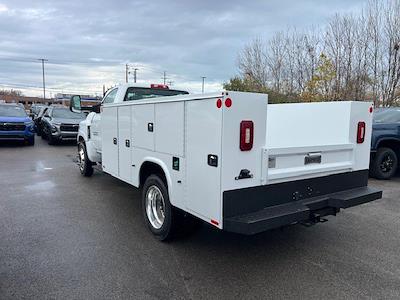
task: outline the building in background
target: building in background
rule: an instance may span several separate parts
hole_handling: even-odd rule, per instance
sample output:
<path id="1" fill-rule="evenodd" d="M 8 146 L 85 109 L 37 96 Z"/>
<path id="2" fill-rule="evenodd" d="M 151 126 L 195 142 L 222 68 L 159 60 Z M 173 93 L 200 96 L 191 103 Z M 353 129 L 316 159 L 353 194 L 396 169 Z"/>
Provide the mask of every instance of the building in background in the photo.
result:
<path id="1" fill-rule="evenodd" d="M 47 104 L 45 105 L 59 104 L 69 106 L 69 102 L 72 94 L 64 94 L 58 93 L 60 94 L 56 94 L 54 98 L 48 98 L 44 99 L 39 97 L 33 97 L 10 95 L 0 95 L 0 103 L 19 103 L 24 105 L 26 109 L 30 108 L 32 104 Z M 101 101 L 101 97 L 88 95 L 81 95 L 83 106 L 90 106 L 98 103 Z"/>

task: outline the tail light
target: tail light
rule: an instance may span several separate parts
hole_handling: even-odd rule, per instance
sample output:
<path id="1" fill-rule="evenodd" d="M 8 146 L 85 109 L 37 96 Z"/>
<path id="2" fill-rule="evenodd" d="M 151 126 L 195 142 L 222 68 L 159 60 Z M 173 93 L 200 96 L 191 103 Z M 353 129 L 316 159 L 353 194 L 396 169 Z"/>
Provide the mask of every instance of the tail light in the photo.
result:
<path id="1" fill-rule="evenodd" d="M 253 122 L 251 121 L 242 121 L 240 124 L 240 150 L 243 151 L 249 151 L 251 150 L 253 146 L 254 126 Z"/>
<path id="2" fill-rule="evenodd" d="M 365 136 L 365 122 L 358 122 L 357 133 L 357 143 L 360 144 L 364 142 Z"/>

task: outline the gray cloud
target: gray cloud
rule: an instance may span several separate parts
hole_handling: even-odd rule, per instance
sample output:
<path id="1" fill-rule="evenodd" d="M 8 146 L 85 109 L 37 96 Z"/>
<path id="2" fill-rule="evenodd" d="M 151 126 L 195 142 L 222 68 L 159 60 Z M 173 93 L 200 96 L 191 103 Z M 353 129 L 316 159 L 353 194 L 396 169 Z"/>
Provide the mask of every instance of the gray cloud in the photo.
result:
<path id="1" fill-rule="evenodd" d="M 319 0 L 291 1 L 287 0 L 273 1 L 208 1 L 179 0 L 171 1 L 111 1 L 54 1 L 0 0 L 0 83 L 12 83 L 33 86 L 41 86 L 41 70 L 39 62 L 17 61 L 23 58 L 48 58 L 50 63 L 46 65 L 47 82 L 50 88 L 68 90 L 88 90 L 94 92 L 100 92 L 103 83 L 109 85 L 124 81 L 124 63 L 131 62 L 139 67 L 138 76 L 144 82 L 160 82 L 163 70 L 166 70 L 176 87 L 188 88 L 192 91 L 200 91 L 200 76 L 207 76 L 208 90 L 218 88 L 220 83 L 226 80 L 236 72 L 235 64 L 238 52 L 244 45 L 256 37 L 268 38 L 276 31 L 295 26 L 300 29 L 306 29 L 313 25 L 322 25 L 336 12 L 355 12 L 361 9 L 365 1 L 357 0 L 323 1 Z"/>

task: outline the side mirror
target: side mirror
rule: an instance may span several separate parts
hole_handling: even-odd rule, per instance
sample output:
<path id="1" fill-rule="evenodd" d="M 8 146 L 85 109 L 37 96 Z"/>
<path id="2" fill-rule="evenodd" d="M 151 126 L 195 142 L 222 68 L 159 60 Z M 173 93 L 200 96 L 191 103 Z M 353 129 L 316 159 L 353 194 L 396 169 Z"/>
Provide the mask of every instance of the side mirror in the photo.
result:
<path id="1" fill-rule="evenodd" d="M 73 112 L 77 113 L 81 113 L 81 97 L 79 95 L 75 95 L 71 97 L 70 102 L 70 110 Z"/>

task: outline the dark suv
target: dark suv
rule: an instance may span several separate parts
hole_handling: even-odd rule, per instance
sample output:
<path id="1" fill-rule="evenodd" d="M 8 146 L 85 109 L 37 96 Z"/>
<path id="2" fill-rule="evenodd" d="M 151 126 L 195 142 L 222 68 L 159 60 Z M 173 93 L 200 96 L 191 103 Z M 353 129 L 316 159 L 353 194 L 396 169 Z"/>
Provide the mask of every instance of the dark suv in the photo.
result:
<path id="1" fill-rule="evenodd" d="M 400 107 L 398 108 L 386 108 L 377 110 L 374 115 L 371 145 L 371 151 L 370 172 L 371 176 L 380 179 L 389 179 L 395 175 L 398 169 L 400 154 Z"/>
<path id="2" fill-rule="evenodd" d="M 47 110 L 43 116 L 41 122 L 42 137 L 48 140 L 49 145 L 55 144 L 58 141 L 76 140 L 79 127 L 79 123 L 86 117 L 84 113 L 73 113 L 66 107 L 51 106 Z"/>

